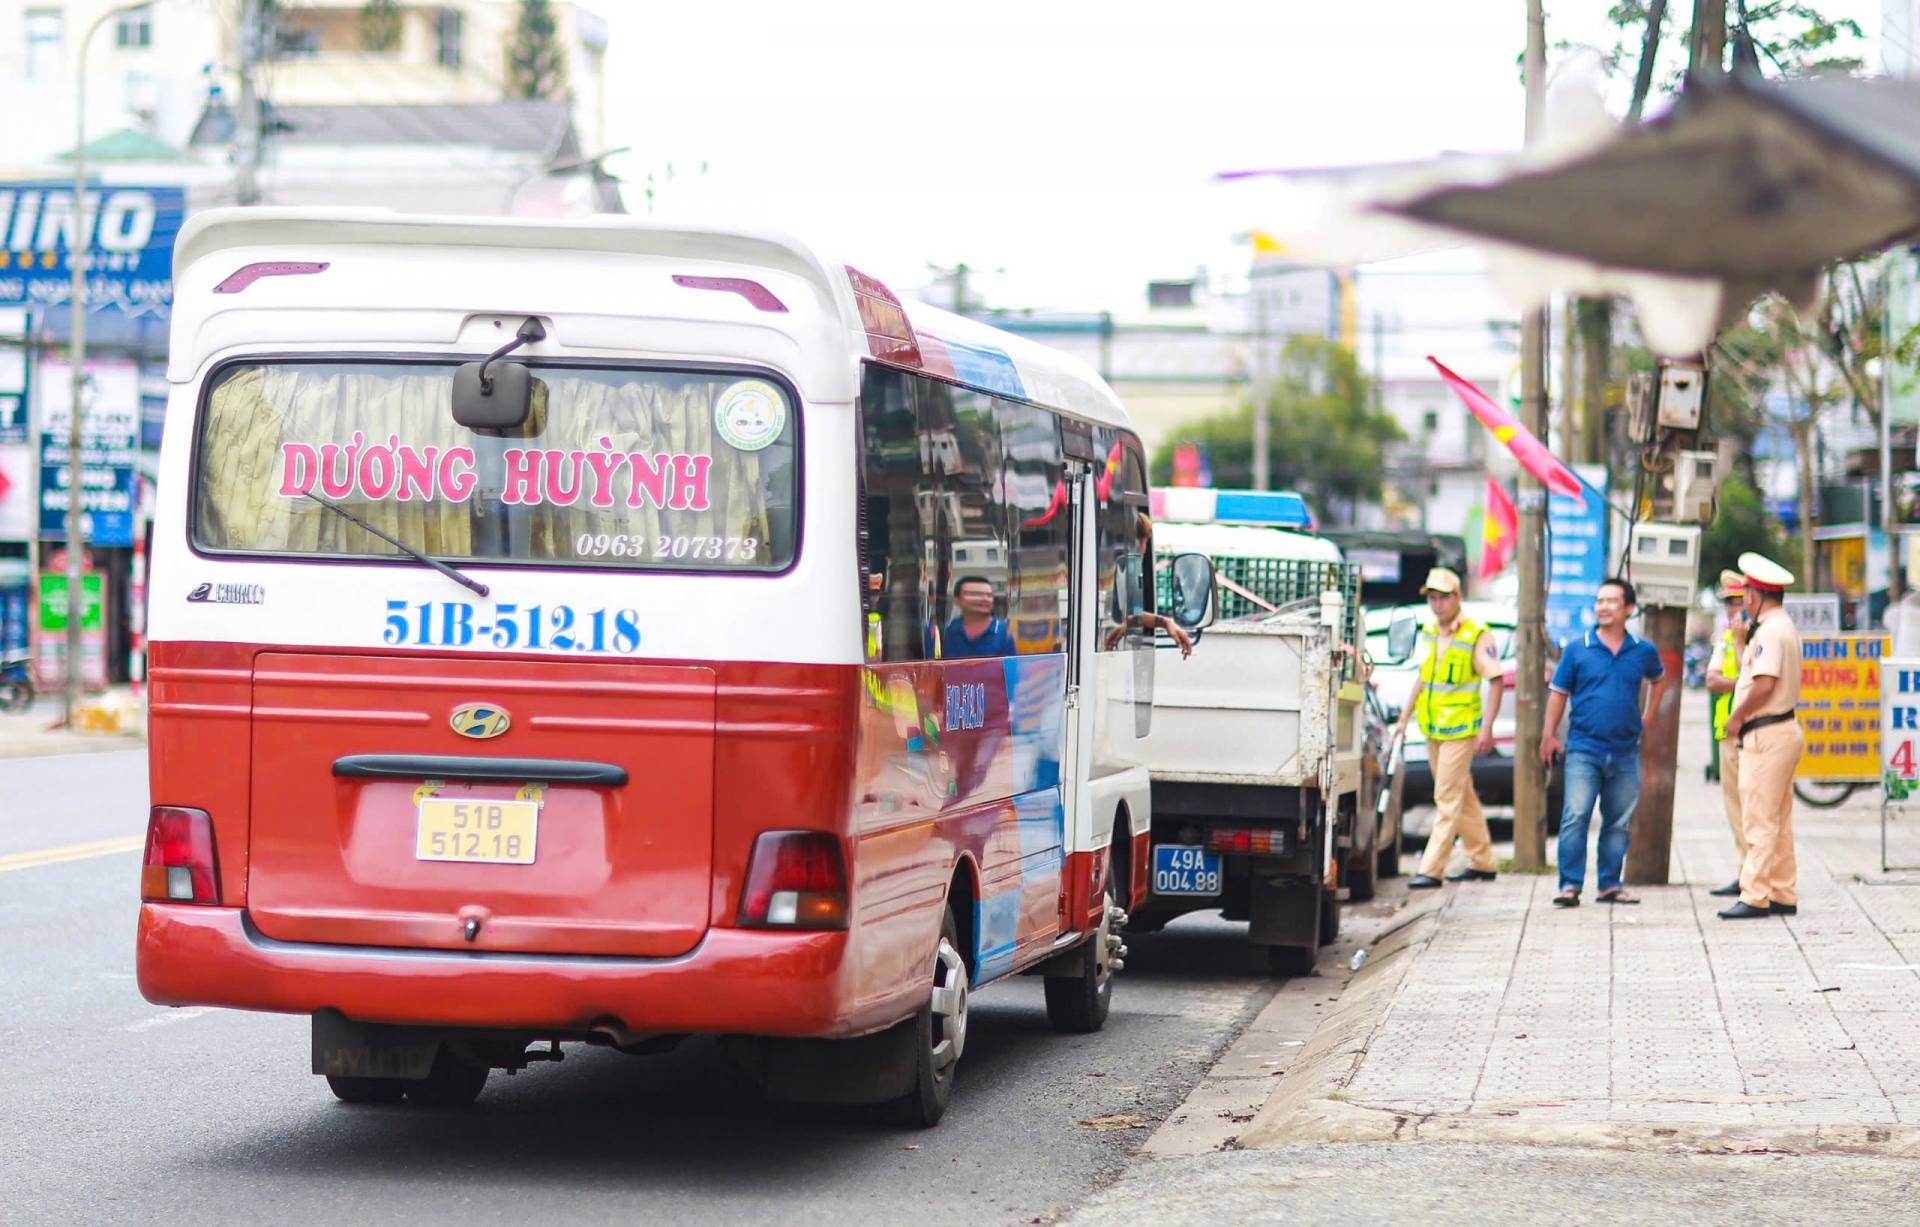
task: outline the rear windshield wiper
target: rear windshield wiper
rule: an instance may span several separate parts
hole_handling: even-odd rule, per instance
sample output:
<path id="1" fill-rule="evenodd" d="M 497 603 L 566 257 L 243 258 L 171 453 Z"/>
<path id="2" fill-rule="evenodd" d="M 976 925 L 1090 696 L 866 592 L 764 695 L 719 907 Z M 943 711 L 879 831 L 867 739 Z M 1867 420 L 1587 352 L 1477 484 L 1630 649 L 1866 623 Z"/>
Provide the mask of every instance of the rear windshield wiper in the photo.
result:
<path id="1" fill-rule="evenodd" d="M 440 561 L 384 532 L 325 496 L 309 491 L 306 496 L 333 511 L 369 533 L 393 546 L 411 558 L 443 574 L 483 597 L 490 595 L 490 588 L 485 584 Z"/>

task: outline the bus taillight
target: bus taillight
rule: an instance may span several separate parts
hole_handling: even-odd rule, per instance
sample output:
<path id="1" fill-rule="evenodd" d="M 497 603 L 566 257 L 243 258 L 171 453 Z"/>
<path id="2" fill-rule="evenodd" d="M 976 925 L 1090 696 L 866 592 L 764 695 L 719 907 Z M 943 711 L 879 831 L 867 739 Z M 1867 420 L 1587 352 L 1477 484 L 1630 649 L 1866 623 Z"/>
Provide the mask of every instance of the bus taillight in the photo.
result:
<path id="1" fill-rule="evenodd" d="M 204 904 L 219 904 L 218 876 L 211 819 L 205 811 L 186 807 L 154 806 L 151 811 L 141 878 L 142 900 Z"/>
<path id="2" fill-rule="evenodd" d="M 833 834 L 816 831 L 777 831 L 762 833 L 756 841 L 742 897 L 739 921 L 741 926 L 816 929 L 843 929 L 847 926 L 848 898 L 846 871 L 839 841 Z"/>

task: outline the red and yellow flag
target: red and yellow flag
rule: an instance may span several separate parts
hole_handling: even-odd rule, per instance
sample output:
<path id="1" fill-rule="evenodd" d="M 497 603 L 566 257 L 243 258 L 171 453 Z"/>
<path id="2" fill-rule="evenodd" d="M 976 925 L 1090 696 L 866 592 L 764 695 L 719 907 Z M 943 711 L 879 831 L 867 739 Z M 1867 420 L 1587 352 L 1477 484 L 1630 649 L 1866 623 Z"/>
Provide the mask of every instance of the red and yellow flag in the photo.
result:
<path id="1" fill-rule="evenodd" d="M 1514 456 L 1524 469 L 1554 493 L 1570 498 L 1584 511 L 1585 505 L 1584 487 L 1578 477 L 1551 453 L 1545 445 L 1477 387 L 1455 373 L 1430 355 L 1428 359 L 1437 369 L 1443 379 L 1474 414 Z"/>
<path id="2" fill-rule="evenodd" d="M 1503 571 L 1512 557 L 1517 542 L 1518 528 L 1517 508 L 1501 484 L 1490 475 L 1487 479 L 1486 508 L 1483 523 L 1483 539 L 1478 576 L 1482 582 L 1490 581 Z"/>

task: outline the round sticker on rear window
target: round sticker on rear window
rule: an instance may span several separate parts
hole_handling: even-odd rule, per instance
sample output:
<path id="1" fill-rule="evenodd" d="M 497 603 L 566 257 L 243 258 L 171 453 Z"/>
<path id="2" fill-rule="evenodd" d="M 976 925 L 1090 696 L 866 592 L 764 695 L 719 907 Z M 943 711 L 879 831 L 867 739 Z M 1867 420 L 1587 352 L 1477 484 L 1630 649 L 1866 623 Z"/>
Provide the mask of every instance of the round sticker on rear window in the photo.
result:
<path id="1" fill-rule="evenodd" d="M 715 426 L 723 440 L 738 450 L 756 452 L 770 446 L 783 433 L 787 413 L 784 397 L 775 386 L 761 380 L 748 380 L 733 384 L 721 394 L 715 408 Z"/>

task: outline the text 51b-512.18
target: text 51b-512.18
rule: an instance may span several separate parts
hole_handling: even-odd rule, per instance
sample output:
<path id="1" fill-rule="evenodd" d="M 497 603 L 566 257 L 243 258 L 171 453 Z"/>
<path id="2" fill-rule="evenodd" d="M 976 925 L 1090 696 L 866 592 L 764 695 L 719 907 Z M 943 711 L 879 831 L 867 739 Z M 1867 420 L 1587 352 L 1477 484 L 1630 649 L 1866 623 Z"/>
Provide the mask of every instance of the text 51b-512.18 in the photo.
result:
<path id="1" fill-rule="evenodd" d="M 490 612 L 465 602 L 410 602 L 390 599 L 386 603 L 386 616 L 382 639 L 388 645 L 456 647 L 489 646 L 502 650 L 541 651 L 589 654 L 633 654 L 642 642 L 636 610 L 578 610 L 563 604 L 522 606 L 504 601 L 494 604 Z"/>

